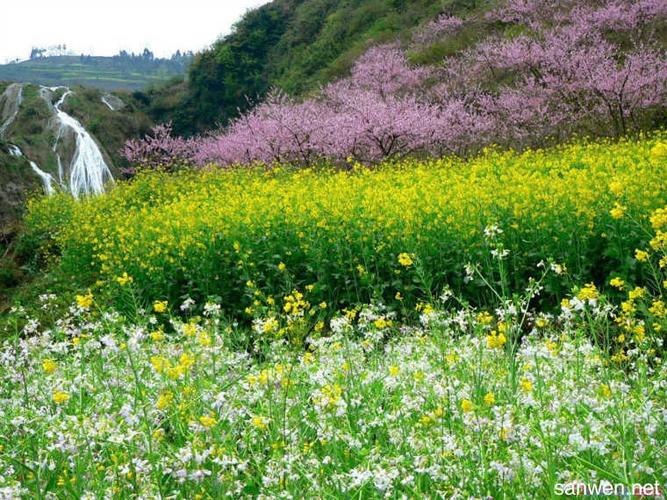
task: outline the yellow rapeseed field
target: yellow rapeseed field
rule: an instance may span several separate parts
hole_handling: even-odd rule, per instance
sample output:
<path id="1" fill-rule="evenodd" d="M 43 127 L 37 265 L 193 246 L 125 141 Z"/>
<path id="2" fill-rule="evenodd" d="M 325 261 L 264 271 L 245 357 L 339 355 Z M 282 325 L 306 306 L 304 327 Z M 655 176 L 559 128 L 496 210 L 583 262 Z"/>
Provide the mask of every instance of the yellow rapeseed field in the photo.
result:
<path id="1" fill-rule="evenodd" d="M 539 261 L 549 259 L 561 263 L 578 282 L 605 282 L 612 273 L 628 276 L 635 273 L 636 263 L 627 253 L 647 241 L 648 214 L 667 200 L 667 165 L 664 139 L 660 136 L 615 142 L 574 143 L 551 149 L 516 153 L 489 150 L 475 159 L 406 160 L 370 169 L 359 166 L 351 171 L 328 169 L 207 169 L 170 175 L 158 172 L 143 173 L 131 182 L 118 185 L 106 195 L 77 202 L 64 195 L 32 200 L 25 224 L 42 252 L 56 255 L 61 268 L 87 287 L 100 280 L 113 292 L 119 277 L 130 276 L 146 298 L 174 299 L 186 294 L 198 299 L 217 295 L 230 310 L 241 310 L 250 305 L 256 288 L 270 295 L 285 295 L 295 288 L 314 285 L 314 298 L 341 306 L 381 298 L 386 302 L 413 304 L 446 284 L 459 289 L 464 279 L 463 267 L 470 261 L 495 270 L 496 263 L 489 257 L 484 228 L 495 227 L 506 254 L 507 276 L 519 287 Z M 469 292 L 469 298 L 483 303 L 484 295 Z M 407 255 L 412 265 L 402 265 Z M 552 296 L 564 291 L 552 289 Z"/>

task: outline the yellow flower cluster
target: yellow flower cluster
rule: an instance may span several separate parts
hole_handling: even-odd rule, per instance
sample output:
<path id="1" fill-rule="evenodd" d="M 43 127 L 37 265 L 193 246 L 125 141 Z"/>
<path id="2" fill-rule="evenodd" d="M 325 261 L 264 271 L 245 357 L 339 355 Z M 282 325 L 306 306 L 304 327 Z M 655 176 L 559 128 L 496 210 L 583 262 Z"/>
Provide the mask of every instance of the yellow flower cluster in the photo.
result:
<path id="1" fill-rule="evenodd" d="M 188 353 L 183 353 L 179 358 L 178 362 L 174 364 L 167 358 L 160 356 L 155 356 L 151 357 L 150 361 L 153 368 L 157 373 L 163 374 L 172 379 L 178 379 L 184 376 L 194 364 L 194 357 Z"/>
<path id="2" fill-rule="evenodd" d="M 224 297 L 225 307 L 238 312 L 252 306 L 233 290 L 250 279 L 264 294 L 278 297 L 290 294 L 295 283 L 318 283 L 317 303 L 325 299 L 333 309 L 373 295 L 371 288 L 389 287 L 396 301 L 414 305 L 420 298 L 406 288 L 392 287 L 395 280 L 435 267 L 439 277 L 457 272 L 488 243 L 480 230 L 492 221 L 503 229 L 503 238 L 517 243 L 511 249 L 517 277 L 534 267 L 535 259 L 566 255 L 564 266 L 576 269 L 580 262 L 600 258 L 599 244 L 593 254 L 589 242 L 608 242 L 609 252 L 618 247 L 608 233 L 629 222 L 628 214 L 641 221 L 667 199 L 667 162 L 656 162 L 665 144 L 659 140 L 643 138 L 616 142 L 577 143 L 546 150 L 530 150 L 523 153 L 491 151 L 468 161 L 452 158 L 398 161 L 378 169 L 343 171 L 332 169 L 240 169 L 142 173 L 131 183 L 122 183 L 103 196 L 77 200 L 60 195 L 30 201 L 25 225 L 33 240 L 60 247 L 62 269 L 84 280 L 99 276 L 107 283 L 125 285 L 134 282 L 144 299 L 159 297 L 174 299 L 194 290 Z M 666 212 L 656 212 L 651 221 L 655 228 L 665 229 Z M 284 304 L 292 315 L 303 307 L 298 298 Z M 640 246 L 641 234 L 627 233 L 627 245 Z M 664 232 L 653 241 L 653 248 L 665 246 Z M 168 306 L 158 301 L 153 308 L 156 313 L 166 312 Z M 639 261 L 649 257 L 643 248 L 636 256 Z M 385 283 L 375 283 L 369 277 L 382 276 Z M 92 297 L 82 299 L 82 304 L 90 308 Z M 174 290 L 176 282 L 190 290 Z M 125 293 L 117 285 L 110 293 Z M 572 235 L 577 235 L 577 245 L 572 246 Z"/>

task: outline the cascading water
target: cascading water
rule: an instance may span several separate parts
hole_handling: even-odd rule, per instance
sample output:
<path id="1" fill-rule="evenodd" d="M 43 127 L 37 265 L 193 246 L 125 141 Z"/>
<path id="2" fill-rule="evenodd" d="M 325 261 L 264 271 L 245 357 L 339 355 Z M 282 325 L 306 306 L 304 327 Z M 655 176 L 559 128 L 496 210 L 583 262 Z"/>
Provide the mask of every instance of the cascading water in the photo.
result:
<path id="1" fill-rule="evenodd" d="M 31 167 L 36 174 L 42 179 L 44 190 L 47 195 L 50 195 L 54 193 L 53 182 L 53 178 L 50 174 L 43 171 L 39 167 L 35 162 L 28 160 Z"/>
<path id="2" fill-rule="evenodd" d="M 79 121 L 68 114 L 61 109 L 67 97 L 73 94 L 68 88 L 60 87 L 49 88 L 41 86 L 40 93 L 55 115 L 57 129 L 55 142 L 52 149 L 56 157 L 58 168 L 58 183 L 75 197 L 88 194 L 99 194 L 104 192 L 104 186 L 106 182 L 113 182 L 113 176 L 96 142 Z M 11 84 L 0 96 L 0 138 L 3 137 L 18 115 L 22 102 L 23 84 Z M 71 131 L 75 141 L 74 153 L 67 169 L 63 166 L 63 161 L 58 150 L 59 142 Z M 39 176 L 43 183 L 45 192 L 51 195 L 54 191 L 53 185 L 55 180 L 52 174 L 44 171 L 33 161 L 26 158 L 34 172 Z M 16 157 L 26 157 L 18 146 L 9 144 L 9 153 Z M 60 89 L 65 90 L 54 106 L 52 103 L 52 93 Z M 112 109 L 118 109 L 112 96 L 104 103 Z M 122 108 L 122 101 L 116 99 L 119 104 Z"/>
<path id="3" fill-rule="evenodd" d="M 69 189 L 72 195 L 76 197 L 86 194 L 99 194 L 104 192 L 104 184 L 108 181 L 113 181 L 113 177 L 96 142 L 77 120 L 63 111 L 61 107 L 68 96 L 72 94 L 71 90 L 65 89 L 64 93 L 53 107 L 59 124 L 58 134 L 53 150 L 56 151 L 57 143 L 65 129 L 69 129 L 74 133 L 76 141 L 76 149 L 69 167 Z M 63 182 L 64 173 L 60 155 L 56 152 L 58 164 L 60 181 Z M 51 88 L 52 92 L 58 88 Z"/>
<path id="4" fill-rule="evenodd" d="M 1 96 L 4 103 L 2 117 L 7 117 L 0 125 L 0 138 L 4 137 L 4 135 L 16 118 L 20 109 L 22 102 L 23 85 L 19 84 L 11 84 Z M 34 161 L 28 160 L 33 171 L 39 176 L 42 181 L 45 193 L 50 195 L 54 192 L 53 185 L 53 177 L 48 173 L 43 171 Z M 13 156 L 19 158 L 24 156 L 22 151 L 17 145 L 9 144 L 9 153 Z"/>
<path id="5" fill-rule="evenodd" d="M 33 171 L 39 176 L 42 181 L 45 193 L 48 195 L 54 194 L 53 181 L 53 177 L 48 173 L 43 171 L 34 161 L 28 160 L 29 163 Z M 18 146 L 9 144 L 9 153 L 13 156 L 19 158 L 24 156 L 22 150 Z"/>

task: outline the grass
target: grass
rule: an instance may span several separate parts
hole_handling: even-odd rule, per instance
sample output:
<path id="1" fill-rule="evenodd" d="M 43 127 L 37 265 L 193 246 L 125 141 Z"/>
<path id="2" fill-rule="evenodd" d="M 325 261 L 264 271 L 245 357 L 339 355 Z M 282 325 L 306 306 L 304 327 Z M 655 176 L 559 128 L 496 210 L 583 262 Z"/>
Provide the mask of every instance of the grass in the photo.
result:
<path id="1" fill-rule="evenodd" d="M 0 79 L 12 81 L 25 82 L 50 86 L 59 86 L 90 85 L 102 90 L 141 90 L 152 84 L 163 83 L 175 76 L 183 74 L 187 68 L 187 64 L 165 60 L 143 61 L 138 60 L 130 61 L 122 58 L 102 57 L 59 56 L 8 64 L 0 65 Z"/>

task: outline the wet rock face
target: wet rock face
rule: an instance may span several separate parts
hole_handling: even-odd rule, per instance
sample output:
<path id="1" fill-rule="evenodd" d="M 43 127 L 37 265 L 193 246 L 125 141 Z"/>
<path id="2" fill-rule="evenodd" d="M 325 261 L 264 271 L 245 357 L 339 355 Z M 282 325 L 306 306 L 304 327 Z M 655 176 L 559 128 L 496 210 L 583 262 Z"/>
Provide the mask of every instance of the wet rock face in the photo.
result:
<path id="1" fill-rule="evenodd" d="M 85 87 L 67 88 L 5 82 L 0 82 L 0 231 L 7 220 L 15 222 L 19 219 L 25 199 L 33 193 L 57 191 L 61 190 L 79 197 L 102 192 L 108 184 L 120 175 L 120 167 L 124 166 L 118 152 L 128 138 L 142 135 L 154 125 L 148 116 L 134 105 L 130 94 L 118 96 Z"/>
<path id="2" fill-rule="evenodd" d="M 19 84 L 10 84 L 0 96 L 0 138 L 2 138 L 17 116 L 22 100 L 23 85 Z"/>
<path id="3" fill-rule="evenodd" d="M 119 111 L 125 108 L 126 104 L 118 97 L 111 94 L 106 94 L 101 97 L 101 101 L 112 111 Z"/>

